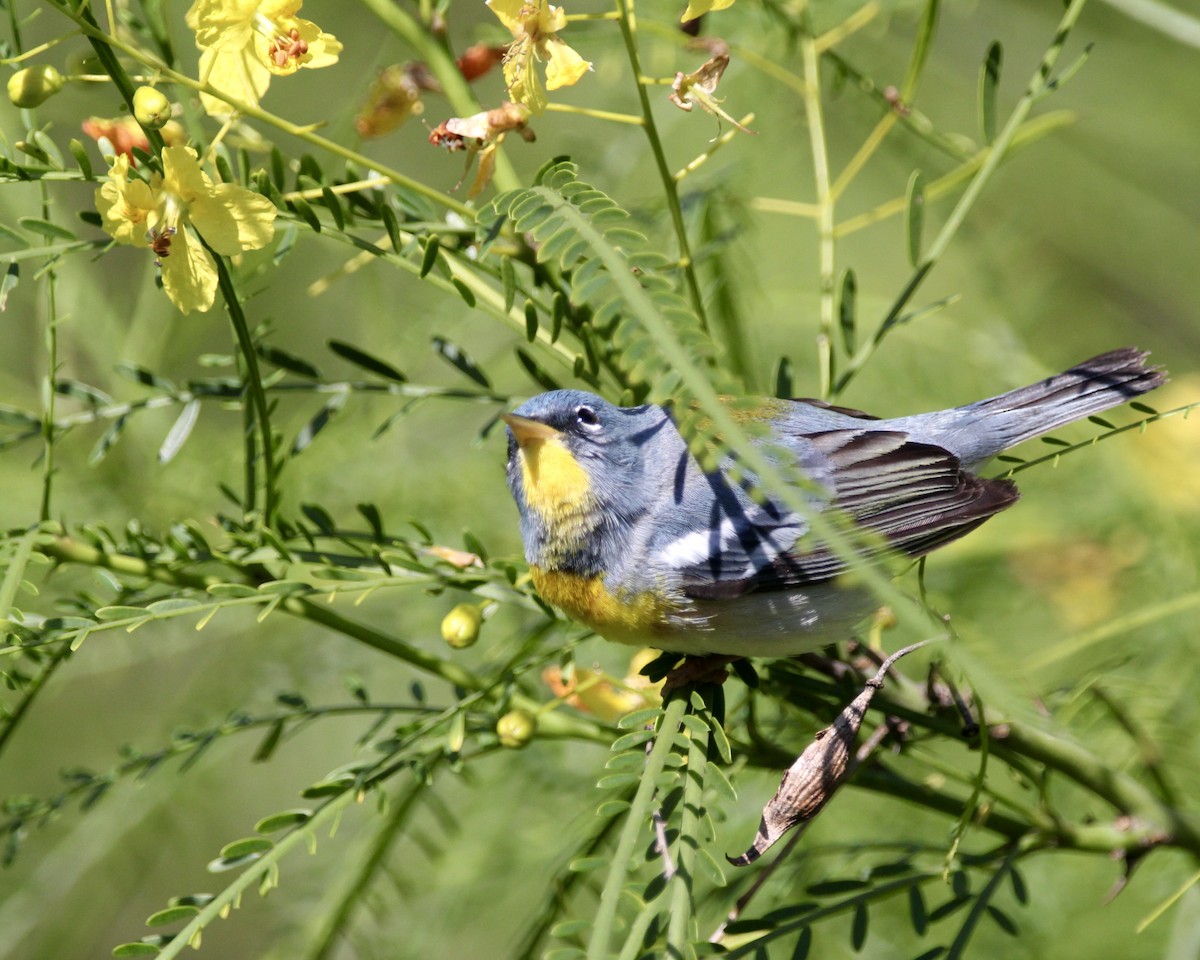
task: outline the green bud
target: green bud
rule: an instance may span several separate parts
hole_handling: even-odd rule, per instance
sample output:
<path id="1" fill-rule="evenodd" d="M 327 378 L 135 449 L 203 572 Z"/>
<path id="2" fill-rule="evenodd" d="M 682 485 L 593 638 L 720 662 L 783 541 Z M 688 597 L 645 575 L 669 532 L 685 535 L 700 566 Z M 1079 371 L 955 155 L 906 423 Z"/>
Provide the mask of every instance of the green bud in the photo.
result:
<path id="1" fill-rule="evenodd" d="M 60 91 L 64 85 L 64 80 L 56 68 L 46 63 L 19 70 L 9 78 L 7 87 L 9 99 L 15 105 L 22 108 L 31 108 L 39 106 L 52 96 Z"/>
<path id="2" fill-rule="evenodd" d="M 164 126 L 171 118 L 171 105 L 169 99 L 158 89 L 148 86 L 141 86 L 134 92 L 133 99 L 134 116 L 144 127 L 158 129 Z"/>
<path id="3" fill-rule="evenodd" d="M 500 745 L 509 749 L 518 749 L 527 745 L 533 737 L 536 730 L 536 719 L 534 715 L 525 710 L 517 709 L 507 713 L 500 718 L 495 726 Z"/>
<path id="4" fill-rule="evenodd" d="M 446 615 L 441 624 L 441 634 L 446 643 L 454 649 L 463 649 L 470 647 L 477 641 L 483 617 L 479 606 L 468 603 L 461 603 L 455 607 Z"/>

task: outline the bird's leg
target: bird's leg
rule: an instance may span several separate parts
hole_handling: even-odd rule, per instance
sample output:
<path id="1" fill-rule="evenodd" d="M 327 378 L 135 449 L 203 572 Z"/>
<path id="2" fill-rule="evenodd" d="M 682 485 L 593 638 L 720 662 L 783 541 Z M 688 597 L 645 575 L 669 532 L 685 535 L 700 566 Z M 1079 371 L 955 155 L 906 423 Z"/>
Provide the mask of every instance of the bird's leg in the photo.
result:
<path id="1" fill-rule="evenodd" d="M 687 686 L 703 683 L 723 683 L 727 676 L 726 665 L 741 658 L 733 655 L 707 655 L 705 656 L 688 656 L 682 663 L 667 674 L 662 691 L 664 697 L 672 691 Z"/>

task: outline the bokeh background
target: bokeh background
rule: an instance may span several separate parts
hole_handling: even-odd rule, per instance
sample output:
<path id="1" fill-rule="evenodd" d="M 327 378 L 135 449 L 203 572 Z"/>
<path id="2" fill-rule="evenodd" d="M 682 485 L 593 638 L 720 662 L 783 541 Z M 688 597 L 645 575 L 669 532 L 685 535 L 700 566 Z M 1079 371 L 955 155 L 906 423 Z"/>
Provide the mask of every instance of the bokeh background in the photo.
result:
<path id="1" fill-rule="evenodd" d="M 1085 67 L 1039 109 L 1073 111 L 1074 122 L 1009 159 L 918 296 L 918 304 L 955 294 L 955 303 L 894 333 L 842 401 L 887 416 L 953 405 L 1023 384 L 1113 347 L 1135 343 L 1172 371 L 1172 385 L 1150 399 L 1161 410 L 1200 399 L 1200 48 L 1094 0 L 1069 43 L 1064 63 L 1094 44 Z M 954 617 L 964 657 L 987 696 L 1006 704 L 1048 703 L 1075 734 L 1106 759 L 1135 756 L 1087 691 L 1095 684 L 1122 701 L 1155 745 L 1184 797 L 1200 788 L 1195 623 L 1200 527 L 1200 432 L 1195 418 L 1167 420 L 1022 476 L 1023 503 L 929 563 L 932 600 Z M 296 792 L 353 755 L 361 721 L 317 725 L 284 743 L 270 765 L 250 763 L 256 742 L 223 742 L 183 777 L 168 771 L 121 786 L 86 815 L 73 808 L 32 837 L 0 881 L 0 958 L 96 958 L 135 936 L 168 895 L 213 887 L 204 865 L 264 814 L 296 804 Z M 212 725 L 232 709 L 267 709 L 279 690 L 301 690 L 312 702 L 345 701 L 344 674 L 364 676 L 376 697 L 405 696 L 412 673 L 371 651 L 313 628 L 225 613 L 201 633 L 178 621 L 92 638 L 56 678 L 0 761 L 0 795 L 53 793 L 64 767 L 110 768 L 124 742 L 152 749 L 179 727 Z M 603 749 L 543 744 L 442 779 L 415 835 L 401 841 L 338 957 L 507 957 L 563 853 L 591 824 Z M 284 478 L 285 511 L 313 501 L 348 523 L 358 502 L 375 502 L 393 527 L 414 516 L 450 545 L 469 527 L 496 554 L 519 554 L 516 514 L 503 484 L 503 438 L 478 434 L 497 406 L 453 401 L 423 402 L 376 437 L 396 401 L 357 397 Z M 736 136 L 683 186 L 720 193 L 735 238 L 726 254 L 750 352 L 749 389 L 770 392 L 778 356 L 791 358 L 800 394 L 815 391 L 816 243 L 810 221 L 757 211 L 754 198 L 812 199 L 812 172 L 802 104 L 792 91 L 735 59 L 719 91 L 733 116 L 754 110 L 757 137 Z M 353 374 L 325 345 L 331 337 L 358 344 L 402 368 L 414 383 L 462 385 L 461 377 L 429 348 L 435 334 L 464 345 L 504 395 L 537 392 L 513 359 L 519 335 L 385 264 L 373 263 L 311 297 L 309 284 L 338 270 L 349 248 L 303 232 L 295 249 L 258 283 L 247 311 L 273 326 L 271 342 L 334 373 Z M 1113 903 L 1104 900 L 1120 869 L 1093 856 L 1045 855 L 1025 867 L 1033 905 L 1004 904 L 1023 931 L 1016 940 L 985 924 L 972 955 L 1195 958 L 1200 952 L 1200 893 L 1190 892 L 1142 933 L 1136 926 L 1187 881 L 1196 865 L 1172 853 L 1151 856 Z M 180 381 L 206 372 L 198 357 L 232 351 L 222 313 L 181 317 L 154 285 L 148 257 L 120 248 L 95 261 L 78 255 L 58 268 L 62 372 L 126 399 L 139 394 L 113 367 L 129 359 Z M 99 466 L 86 461 L 103 427 L 80 429 L 60 444 L 55 516 L 154 527 L 227 509 L 217 482 L 238 483 L 239 413 L 207 406 L 184 452 L 160 469 L 154 457 L 176 412 L 141 414 Z M 942 130 L 975 136 L 977 71 L 991 41 L 1004 43 L 1003 110 L 1019 95 L 1051 38 L 1061 7 L 1034 0 L 945 3 L 917 105 Z M 204 955 L 230 959 L 304 956 L 324 898 L 340 888 L 375 820 L 371 810 L 354 810 L 316 853 L 285 861 L 282 888 L 205 932 Z M 358 3 L 309 0 L 304 11 L 346 44 L 340 65 L 275 84 L 264 106 L 297 122 L 324 121 L 329 137 L 352 144 L 356 106 L 379 68 L 412 55 Z M 506 153 L 525 179 L 550 157 L 566 153 L 668 250 L 650 157 L 640 130 L 552 112 L 536 120 L 537 143 L 509 140 Z M 949 822 L 850 789 L 811 830 L 790 873 L 797 889 L 862 862 L 861 842 L 946 842 Z M 47 298 L 28 263 L 0 321 L 0 402 L 37 410 Z M 861 324 L 876 324 L 909 274 L 899 217 L 841 242 L 838 262 L 857 271 Z M 920 6 L 891 2 L 838 49 L 882 86 L 902 79 Z M 596 69 L 560 101 L 631 111 L 635 92 L 612 24 L 579 23 L 570 36 Z M 845 197 L 846 216 L 902 193 L 913 168 L 936 177 L 950 162 L 898 130 Z M 438 623 L 457 598 L 379 592 L 355 612 L 416 643 L 439 647 Z M 415 122 L 361 150 L 446 190 L 458 180 L 462 160 L 429 147 L 426 128 Z M 35 445 L 0 452 L 0 525 L 14 529 L 36 519 L 41 487 Z M 706 27 L 796 71 L 800 60 L 761 5 L 741 0 Z M 824 104 L 834 169 L 845 163 L 879 117 L 878 107 L 847 86 Z M 652 88 L 673 167 L 702 152 L 719 128 L 712 117 L 678 111 Z M 37 114 L 63 144 L 86 115 L 119 112 L 111 89 L 72 87 Z M 901 901 L 876 910 L 863 957 L 896 957 L 921 953 Z M 748 840 L 773 777 L 747 775 L 717 841 L 731 851 Z M 453 44 L 506 39 L 483 4 L 455 3 L 447 17 Z M 644 72 L 665 78 L 702 60 L 646 27 Z M 465 661 L 494 662 L 523 628 L 521 615 L 503 611 Z M 42 215 L 36 188 L 5 182 L 0 190 L 0 221 Z M 46 4 L 15 2 L 29 44 L 67 29 Z M 54 183 L 48 193 L 57 218 L 92 208 L 92 186 Z M 278 422 L 294 433 L 321 402 L 313 398 L 283 401 Z M 581 653 L 620 673 L 626 653 L 593 640 Z M 837 922 L 822 932 L 821 957 L 851 955 Z M 86 49 L 77 38 L 45 55 L 65 71 Z M 168 12 L 185 64 L 194 56 L 178 3 Z M 831 25 L 858 5 L 814 2 L 813 16 Z M 45 588 L 52 594 L 85 584 L 88 575 L 65 570 Z M 24 135 L 16 109 L 0 110 L 7 143 Z M 647 2 L 641 16 L 670 26 L 679 11 Z M 951 208 L 945 201 L 929 205 L 927 237 Z M 500 98 L 499 77 L 479 82 L 483 103 Z M 449 108 L 430 96 L 424 119 L 437 124 Z"/>

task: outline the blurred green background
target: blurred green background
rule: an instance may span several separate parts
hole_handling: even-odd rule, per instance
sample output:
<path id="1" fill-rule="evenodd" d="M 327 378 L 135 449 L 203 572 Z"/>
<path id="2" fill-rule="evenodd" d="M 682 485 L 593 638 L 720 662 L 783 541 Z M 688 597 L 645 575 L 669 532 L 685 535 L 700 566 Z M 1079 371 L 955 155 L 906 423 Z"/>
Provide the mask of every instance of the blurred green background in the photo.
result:
<path id="1" fill-rule="evenodd" d="M 1172 385 L 1150 399 L 1160 410 L 1200 399 L 1200 51 L 1093 1 L 1070 42 L 1064 62 L 1095 44 L 1085 68 L 1041 108 L 1073 110 L 1077 121 L 1007 161 L 916 301 L 959 295 L 955 304 L 894 334 L 841 401 L 887 417 L 957 404 L 1026 383 L 1110 348 L 1135 343 L 1172 371 Z M 1095 752 L 1108 758 L 1134 755 L 1084 690 L 1093 682 L 1119 698 L 1152 738 L 1184 797 L 1199 790 L 1195 609 L 1072 648 L 1069 639 L 1200 590 L 1200 433 L 1193 420 L 1160 423 L 1020 477 L 1025 501 L 929 563 L 933 603 L 953 615 L 965 659 L 988 702 L 1050 705 Z M 297 791 L 352 756 L 361 721 L 317 725 L 285 743 L 268 766 L 249 763 L 256 742 L 223 742 L 183 777 L 164 770 L 141 784 L 124 783 L 86 816 L 69 808 L 0 875 L 0 958 L 93 958 L 134 937 L 168 895 L 214 887 L 203 865 L 265 814 L 295 804 Z M 406 697 L 412 672 L 374 652 L 314 628 L 223 613 L 201 633 L 178 621 L 92 638 L 56 678 L 0 761 L 0 795 L 53 793 L 63 767 L 109 768 L 123 742 L 153 749 L 179 727 L 215 724 L 231 709 L 267 709 L 279 690 L 301 690 L 312 702 L 345 701 L 343 674 L 361 674 L 379 699 Z M 339 957 L 507 957 L 563 853 L 591 825 L 603 749 L 545 744 L 443 777 L 436 792 L 446 809 L 420 812 L 421 835 L 402 840 Z M 284 477 L 285 513 L 314 501 L 348 524 L 357 502 L 377 503 L 391 527 L 416 516 L 450 546 L 469 528 L 497 554 L 519 554 L 516 514 L 504 485 L 502 436 L 478 437 L 497 406 L 430 400 L 373 436 L 398 407 L 392 400 L 356 397 Z M 754 110 L 756 137 L 735 136 L 683 188 L 720 191 L 737 235 L 727 254 L 752 356 L 752 389 L 770 391 L 777 356 L 791 357 L 801 395 L 815 390 L 816 243 L 810 221 L 753 211 L 755 197 L 811 200 L 812 168 L 800 99 L 735 57 L 719 91 L 734 117 Z M 537 391 L 512 359 L 518 335 L 383 263 L 371 263 L 313 298 L 305 290 L 347 260 L 349 248 L 303 232 L 295 251 L 251 287 L 250 318 L 273 326 L 271 342 L 338 375 L 354 372 L 324 347 L 331 337 L 357 344 L 401 367 L 415 383 L 461 386 L 462 379 L 429 349 L 435 333 L 461 344 L 514 399 Z M 985 924 L 971 955 L 1195 958 L 1200 952 L 1200 894 L 1192 891 L 1142 934 L 1135 926 L 1188 879 L 1195 865 L 1173 853 L 1150 856 L 1115 902 L 1104 901 L 1120 869 L 1093 856 L 1042 856 L 1024 869 L 1034 905 L 1003 904 L 1023 930 L 1016 940 Z M 222 312 L 181 317 L 154 286 L 148 257 L 121 247 L 95 262 L 78 255 L 58 269 L 62 372 L 126 399 L 139 394 L 112 366 L 127 359 L 181 381 L 204 373 L 197 356 L 232 352 Z M 238 484 L 239 413 L 207 405 L 184 452 L 162 469 L 154 458 L 176 411 L 141 414 L 100 466 L 86 464 L 101 427 L 79 430 L 59 445 L 55 517 L 160 528 L 181 517 L 207 524 L 226 505 L 216 483 Z M 917 105 L 941 129 L 974 135 L 978 67 L 993 39 L 1004 43 L 1003 110 L 1018 97 L 1054 32 L 1060 5 L 1026 0 L 946 3 Z M 281 889 L 205 932 L 204 955 L 229 959 L 302 956 L 322 898 L 339 889 L 376 818 L 356 808 L 313 856 L 286 860 Z M 274 84 L 264 106 L 297 122 L 325 120 L 331 138 L 352 143 L 356 104 L 379 68 L 412 55 L 357 3 L 309 0 L 303 11 L 346 44 L 338 66 Z M 550 112 L 535 121 L 536 144 L 509 139 L 506 152 L 525 180 L 549 157 L 569 153 L 587 179 L 636 212 L 668 253 L 649 153 L 640 130 Z M 914 840 L 944 847 L 950 823 L 894 801 L 849 790 L 810 831 L 772 896 L 789 903 L 788 887 L 854 871 L 863 856 L 853 844 Z M 0 401 L 37 410 L 47 300 L 28 263 L 0 321 Z M 909 275 L 899 217 L 842 241 L 838 263 L 858 272 L 860 322 L 870 330 Z M 846 217 L 900 194 L 914 167 L 933 178 L 951 164 L 903 131 L 895 132 L 838 208 Z M 892 2 L 838 50 L 882 85 L 902 79 L 920 7 Z M 612 25 L 572 24 L 570 38 L 596 68 L 561 101 L 631 111 L 634 90 Z M 354 612 L 417 644 L 440 648 L 436 625 L 457 598 L 378 592 Z M 363 152 L 448 191 L 461 174 L 461 159 L 430 148 L 425 127 L 413 122 Z M 34 444 L 0 455 L 0 525 L 20 528 L 36 518 L 41 489 Z M 706 27 L 796 71 L 800 63 L 761 6 L 742 0 Z M 824 104 L 834 170 L 844 165 L 879 117 L 879 108 L 847 86 Z M 685 165 L 719 132 L 714 118 L 678 111 L 651 88 L 673 167 Z M 72 88 L 38 112 L 57 142 L 76 136 L 81 116 L 119 112 L 111 89 Z M 747 775 L 717 842 L 730 852 L 746 844 L 774 776 Z M 874 912 L 865 957 L 920 954 L 899 901 Z M 485 7 L 458 2 L 447 15 L 453 44 L 505 39 Z M 644 72 L 658 77 L 696 68 L 703 58 L 644 30 Z M 523 618 L 505 610 L 464 661 L 495 662 L 516 644 Z M 0 190 L 0 221 L 41 215 L 37 189 L 6 182 Z M 65 223 L 92 206 L 91 185 L 52 184 L 51 205 Z M 17 3 L 30 45 L 66 30 L 44 4 Z M 320 406 L 315 398 L 282 401 L 278 420 L 289 438 Z M 851 955 L 846 931 L 831 923 L 818 941 L 820 957 Z M 592 640 L 581 653 L 620 673 L 627 653 Z M 812 14 L 830 26 L 857 5 L 816 2 Z M 45 55 L 64 70 L 85 48 L 77 38 Z M 185 64 L 194 56 L 178 3 L 171 25 Z M 67 592 L 89 578 L 65 570 L 44 589 Z M 646 3 L 641 16 L 670 25 L 678 10 Z M 927 237 L 951 208 L 945 200 L 929 206 Z M 25 133 L 13 108 L 2 123 L 9 143 Z M 500 98 L 499 77 L 479 82 L 482 103 Z M 436 125 L 450 110 L 430 96 L 424 119 Z"/>

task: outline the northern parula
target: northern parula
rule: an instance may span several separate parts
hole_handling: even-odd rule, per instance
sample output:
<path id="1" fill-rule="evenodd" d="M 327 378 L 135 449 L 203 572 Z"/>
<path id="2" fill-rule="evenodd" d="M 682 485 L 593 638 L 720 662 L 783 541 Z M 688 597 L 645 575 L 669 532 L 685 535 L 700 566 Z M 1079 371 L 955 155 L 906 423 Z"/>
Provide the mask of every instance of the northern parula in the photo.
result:
<path id="1" fill-rule="evenodd" d="M 707 474 L 690 453 L 668 410 L 653 404 L 620 408 L 591 393 L 560 389 L 534 397 L 505 417 L 509 440 L 507 479 L 519 509 L 522 535 L 534 585 L 542 597 L 609 640 L 689 654 L 786 656 L 816 648 L 839 637 L 876 606 L 868 590 L 838 584 L 848 565 L 808 537 L 805 519 L 767 497 L 760 503 L 726 473 L 732 461 Z M 801 490 L 812 510 L 840 509 L 902 554 L 917 557 L 956 539 L 1015 502 L 1019 495 L 1012 480 L 983 478 L 971 471 L 1015 444 L 1127 401 L 1165 383 L 1165 372 L 1146 364 L 1146 354 L 1130 347 L 1101 355 L 1033 385 L 961 407 L 886 420 L 811 400 L 764 400 L 747 415 L 764 422 L 771 457 L 788 456 L 808 480 Z"/>

